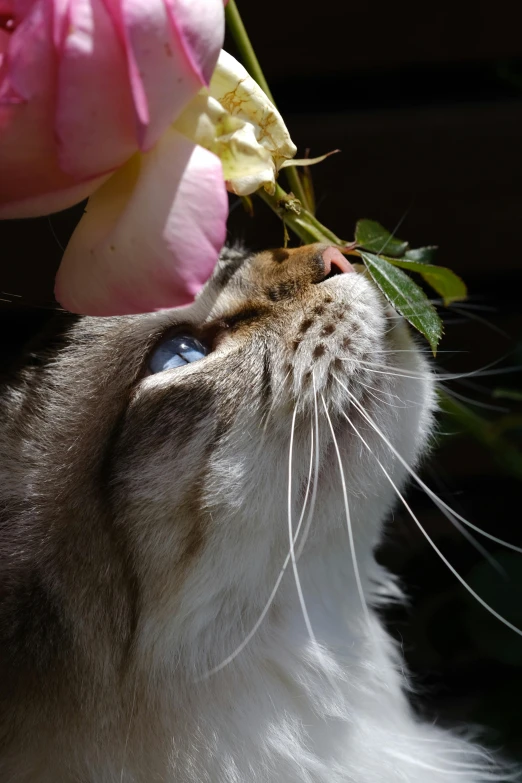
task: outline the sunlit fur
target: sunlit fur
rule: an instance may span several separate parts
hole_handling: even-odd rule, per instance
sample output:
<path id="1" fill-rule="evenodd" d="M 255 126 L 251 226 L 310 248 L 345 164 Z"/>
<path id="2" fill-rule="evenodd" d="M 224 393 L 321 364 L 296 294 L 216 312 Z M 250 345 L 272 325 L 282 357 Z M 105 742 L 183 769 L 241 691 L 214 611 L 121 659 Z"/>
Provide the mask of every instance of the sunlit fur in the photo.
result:
<path id="1" fill-rule="evenodd" d="M 250 255 L 237 248 L 225 252 L 213 278 L 195 304 L 185 309 L 117 319 L 65 318 L 28 353 L 23 367 L 4 386 L 0 412 L 1 640 L 2 695 L 0 778 L 3 783 L 364 783 L 470 783 L 506 779 L 477 745 L 416 718 L 404 693 L 408 686 L 400 652 L 384 630 L 374 607 L 401 595 L 392 578 L 375 562 L 374 553 L 407 471 L 360 412 L 359 405 L 410 466 L 415 466 L 429 444 L 434 400 L 432 376 L 417 343 L 362 272 L 325 278 L 320 246 Z M 152 375 L 146 370 L 152 347 L 175 327 L 213 346 L 209 356 L 187 366 Z M 421 379 L 374 373 L 371 362 L 386 362 Z M 306 496 L 307 504 L 294 549 L 295 563 L 289 563 L 289 522 L 295 533 Z M 356 546 L 350 550 L 349 521 Z M 342 476 L 332 434 L 337 440 Z"/>

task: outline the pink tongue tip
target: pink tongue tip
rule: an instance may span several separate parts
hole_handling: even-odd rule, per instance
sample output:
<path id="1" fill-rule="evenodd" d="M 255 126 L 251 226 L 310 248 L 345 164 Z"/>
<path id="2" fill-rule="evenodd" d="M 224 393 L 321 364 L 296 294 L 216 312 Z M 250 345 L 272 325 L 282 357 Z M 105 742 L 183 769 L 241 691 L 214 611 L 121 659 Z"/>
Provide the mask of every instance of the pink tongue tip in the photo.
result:
<path id="1" fill-rule="evenodd" d="M 323 251 L 322 256 L 325 266 L 326 275 L 330 273 L 332 266 L 336 267 L 343 273 L 355 272 L 355 270 L 351 263 L 349 262 L 337 248 L 330 246 Z"/>

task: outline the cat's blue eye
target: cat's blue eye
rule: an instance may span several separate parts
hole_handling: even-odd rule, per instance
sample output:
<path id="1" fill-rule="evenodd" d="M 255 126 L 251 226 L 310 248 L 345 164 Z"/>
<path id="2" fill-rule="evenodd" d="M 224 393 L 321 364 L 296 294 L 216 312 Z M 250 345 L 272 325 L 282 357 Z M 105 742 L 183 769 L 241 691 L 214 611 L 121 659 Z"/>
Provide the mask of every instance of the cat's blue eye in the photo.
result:
<path id="1" fill-rule="evenodd" d="M 151 355 L 149 362 L 149 369 L 153 374 L 185 365 L 205 357 L 209 352 L 207 348 L 195 338 L 187 335 L 177 335 L 166 339 L 158 345 Z"/>

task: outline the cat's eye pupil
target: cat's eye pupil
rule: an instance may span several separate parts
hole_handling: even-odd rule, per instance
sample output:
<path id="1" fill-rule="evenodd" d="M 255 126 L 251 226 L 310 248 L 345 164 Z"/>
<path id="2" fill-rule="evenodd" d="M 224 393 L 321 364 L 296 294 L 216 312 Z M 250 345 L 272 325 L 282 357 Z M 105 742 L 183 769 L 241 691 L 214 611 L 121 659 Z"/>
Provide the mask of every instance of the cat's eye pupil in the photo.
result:
<path id="1" fill-rule="evenodd" d="M 185 365 L 203 358 L 209 353 L 208 349 L 197 339 L 189 335 L 178 335 L 167 338 L 159 343 L 152 353 L 149 362 L 149 370 L 153 374 Z"/>

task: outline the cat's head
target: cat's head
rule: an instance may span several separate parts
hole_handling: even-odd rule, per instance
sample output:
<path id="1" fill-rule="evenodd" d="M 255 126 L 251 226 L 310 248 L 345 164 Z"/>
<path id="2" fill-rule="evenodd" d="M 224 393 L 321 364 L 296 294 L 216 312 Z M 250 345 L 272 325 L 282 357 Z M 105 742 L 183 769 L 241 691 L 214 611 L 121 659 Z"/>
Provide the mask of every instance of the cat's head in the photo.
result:
<path id="1" fill-rule="evenodd" d="M 289 509 L 294 532 L 302 516 L 298 549 L 310 518 L 301 568 L 306 570 L 306 557 L 326 557 L 332 549 L 350 554 L 346 507 L 363 571 L 395 495 L 388 478 L 400 486 L 406 473 L 377 430 L 411 463 L 416 460 L 427 439 L 433 402 L 432 382 L 425 361 L 407 329 L 366 276 L 325 245 L 312 246 L 250 254 L 239 248 L 226 250 L 202 295 L 190 307 L 147 315 L 105 319 L 83 318 L 67 321 L 41 350 L 33 350 L 17 382 L 6 390 L 0 471 L 3 507 L 19 517 L 21 563 L 30 549 L 52 573 L 53 585 L 77 584 L 77 596 L 64 589 L 64 613 L 88 608 L 96 595 L 121 606 L 110 622 L 123 639 L 129 627 L 151 643 L 166 631 L 174 645 L 215 631 L 216 619 L 243 629 L 265 603 L 289 552 Z M 95 632 L 104 635 L 104 621 Z"/>

